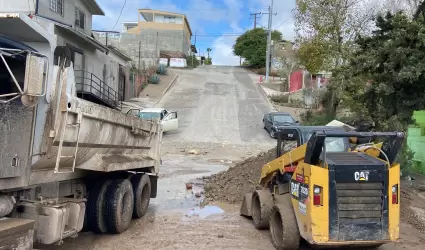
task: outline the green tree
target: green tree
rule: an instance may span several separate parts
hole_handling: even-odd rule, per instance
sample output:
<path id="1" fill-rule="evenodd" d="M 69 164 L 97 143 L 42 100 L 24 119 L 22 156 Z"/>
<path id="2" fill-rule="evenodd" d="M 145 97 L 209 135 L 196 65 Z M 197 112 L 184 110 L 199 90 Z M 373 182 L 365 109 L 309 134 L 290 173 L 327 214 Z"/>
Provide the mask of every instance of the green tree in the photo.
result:
<path id="1" fill-rule="evenodd" d="M 212 59 L 208 57 L 204 62 L 205 65 L 212 65 Z"/>
<path id="2" fill-rule="evenodd" d="M 337 74 L 340 68 L 346 65 L 353 51 L 355 37 L 360 34 L 367 33 L 370 31 L 370 21 L 376 12 L 373 8 L 366 8 L 370 6 L 365 5 L 366 0 L 296 0 L 295 19 L 295 25 L 297 33 L 296 38 L 296 43 L 300 46 L 297 55 L 300 62 L 310 73 L 317 73 L 320 71 L 325 71 L 332 72 L 332 79 L 328 87 L 331 91 L 330 98 L 328 104 L 330 109 L 329 112 L 335 114 L 338 106 L 342 97 L 342 90 L 346 81 Z"/>
<path id="3" fill-rule="evenodd" d="M 200 62 L 199 61 L 196 57 L 196 55 L 191 55 L 186 57 L 187 65 L 189 67 L 195 68 L 199 66 Z"/>
<path id="4" fill-rule="evenodd" d="M 251 65 L 259 67 L 264 67 L 266 63 L 267 34 L 266 30 L 262 28 L 257 28 L 245 32 L 245 33 L 238 37 L 233 47 L 234 53 L 235 55 L 240 56 L 248 60 Z M 282 40 L 282 33 L 277 30 L 273 31 L 271 36 L 273 41 L 278 41 Z"/>
<path id="5" fill-rule="evenodd" d="M 345 77 L 347 84 L 345 88 L 345 100 L 355 111 L 371 118 L 380 130 L 400 130 L 405 131 L 412 122 L 412 114 L 414 110 L 425 109 L 425 27 L 422 15 L 417 19 L 412 20 L 402 12 L 394 14 L 389 13 L 385 16 L 379 16 L 376 21 L 376 29 L 371 36 L 358 37 L 357 48 L 349 64 L 341 72 Z"/>
<path id="6" fill-rule="evenodd" d="M 210 58 L 210 52 L 213 50 L 211 48 L 207 48 L 208 58 Z"/>
<path id="7" fill-rule="evenodd" d="M 299 57 L 302 64 L 312 73 L 316 73 L 320 70 L 331 70 L 343 64 L 349 55 L 351 45 L 356 36 L 364 31 L 368 28 L 367 23 L 374 14 L 374 12 L 362 11 L 360 6 L 364 5 L 365 0 L 296 0 L 295 19 L 295 24 L 297 33 L 296 40 L 300 45 L 300 52 Z"/>

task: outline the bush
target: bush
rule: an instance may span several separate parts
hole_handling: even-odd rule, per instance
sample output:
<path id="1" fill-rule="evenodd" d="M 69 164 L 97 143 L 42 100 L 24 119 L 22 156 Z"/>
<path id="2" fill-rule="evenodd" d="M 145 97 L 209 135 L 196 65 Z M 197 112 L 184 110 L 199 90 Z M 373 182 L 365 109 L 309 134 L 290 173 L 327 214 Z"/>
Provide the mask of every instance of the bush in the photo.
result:
<path id="1" fill-rule="evenodd" d="M 205 65 L 212 65 L 212 59 L 211 58 L 207 58 L 204 62 Z"/>
<path id="2" fill-rule="evenodd" d="M 151 84 L 158 84 L 160 81 L 160 76 L 156 74 L 152 75 L 148 78 L 150 79 L 147 81 Z"/>
<path id="3" fill-rule="evenodd" d="M 189 67 L 195 68 L 199 66 L 200 62 L 199 61 L 196 57 L 197 56 L 192 55 L 194 56 L 187 56 L 186 59 L 188 68 Z M 192 58 L 193 60 L 193 66 L 192 63 Z"/>
<path id="4" fill-rule="evenodd" d="M 307 110 L 307 111 L 301 114 L 300 116 L 302 124 L 308 126 L 323 126 L 335 119 L 334 118 L 333 116 L 322 111 L 317 111 Z"/>
<path id="5" fill-rule="evenodd" d="M 167 73 L 167 67 L 165 65 L 161 64 L 159 64 L 158 66 L 157 64 L 156 72 L 157 74 L 162 75 L 166 75 Z"/>
<path id="6" fill-rule="evenodd" d="M 416 172 L 421 174 L 425 174 L 425 169 L 423 169 L 420 163 L 413 160 L 414 156 L 414 152 L 409 148 L 407 144 L 407 140 L 405 139 L 403 143 L 402 148 L 398 154 L 397 157 L 396 162 L 400 163 L 400 168 L 403 175 L 404 176 L 406 176 L 412 173 L 412 172 Z"/>
<path id="7" fill-rule="evenodd" d="M 287 104 L 289 101 L 289 95 L 285 94 L 280 94 L 282 95 L 274 95 L 269 98 L 274 102 L 279 103 L 283 103 Z"/>

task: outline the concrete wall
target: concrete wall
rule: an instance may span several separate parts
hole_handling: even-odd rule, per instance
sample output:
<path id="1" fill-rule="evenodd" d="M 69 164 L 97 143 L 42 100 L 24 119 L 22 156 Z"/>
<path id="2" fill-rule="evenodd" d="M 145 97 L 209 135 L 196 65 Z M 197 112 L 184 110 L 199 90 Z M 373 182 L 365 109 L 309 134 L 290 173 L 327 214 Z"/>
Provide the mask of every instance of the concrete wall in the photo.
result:
<path id="1" fill-rule="evenodd" d="M 156 64 L 159 58 L 159 51 L 175 51 L 184 53 L 187 55 L 190 48 L 190 44 L 185 43 L 185 35 L 183 31 L 172 30 L 159 32 L 155 30 L 144 30 L 142 34 L 135 34 L 123 33 L 119 35 L 108 35 L 108 45 L 113 45 L 131 57 L 137 66 L 139 59 L 139 41 L 141 42 L 140 51 L 140 59 L 146 63 L 146 65 L 151 65 Z M 106 36 L 102 34 L 97 38 L 101 43 L 106 44 Z"/>
<path id="2" fill-rule="evenodd" d="M 71 25 L 75 28 L 75 12 L 77 7 L 81 11 L 86 15 L 85 22 L 85 28 L 83 31 L 88 34 L 90 34 L 92 29 L 92 15 L 87 8 L 82 2 L 82 0 L 65 0 L 64 11 L 64 15 L 62 16 L 54 11 L 50 10 L 50 0 L 39 0 L 39 14 L 62 22 Z"/>
<path id="3" fill-rule="evenodd" d="M 28 14 L 36 12 L 35 11 L 35 1 L 19 0 L 0 0 L 0 12 L 20 12 Z"/>
<path id="4" fill-rule="evenodd" d="M 159 34 L 171 32 L 182 32 L 181 48 L 178 50 L 163 49 L 165 50 L 174 51 L 178 51 L 189 55 L 191 46 L 191 31 L 185 16 L 181 14 L 176 14 L 159 11 L 152 10 L 146 11 L 146 10 L 141 12 L 152 13 L 152 20 L 146 21 L 139 21 L 138 26 L 127 30 L 126 33 L 136 35 L 145 34 L 147 35 L 158 32 Z M 169 23 L 165 17 L 170 16 L 175 17 L 175 23 Z"/>
<path id="5" fill-rule="evenodd" d="M 103 81 L 110 87 L 116 91 L 118 91 L 118 62 L 104 53 L 96 49 L 94 46 L 80 40 L 74 36 L 71 36 L 67 33 L 63 32 L 59 29 L 56 29 L 56 34 L 58 37 L 58 46 L 63 46 L 70 45 L 83 51 L 83 57 L 84 65 L 83 67 L 86 72 L 93 73 L 97 77 Z"/>

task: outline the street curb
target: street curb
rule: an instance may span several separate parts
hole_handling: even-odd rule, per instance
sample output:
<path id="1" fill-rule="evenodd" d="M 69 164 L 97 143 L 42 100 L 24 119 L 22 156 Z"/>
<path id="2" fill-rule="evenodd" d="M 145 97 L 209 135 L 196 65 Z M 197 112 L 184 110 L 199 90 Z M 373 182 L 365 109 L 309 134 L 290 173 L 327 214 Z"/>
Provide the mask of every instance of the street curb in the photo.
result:
<path id="1" fill-rule="evenodd" d="M 176 73 L 176 75 L 163 92 L 160 98 L 155 102 L 154 106 L 156 106 L 163 98 L 166 94 L 174 85 L 177 81 L 177 80 L 180 76 L 180 75 Z"/>
<path id="2" fill-rule="evenodd" d="M 273 111 L 277 112 L 278 110 L 278 109 L 275 104 L 271 101 L 269 97 L 265 91 L 262 87 L 261 84 L 258 84 L 258 87 L 266 98 L 270 106 L 271 108 L 272 106 L 272 111 Z"/>

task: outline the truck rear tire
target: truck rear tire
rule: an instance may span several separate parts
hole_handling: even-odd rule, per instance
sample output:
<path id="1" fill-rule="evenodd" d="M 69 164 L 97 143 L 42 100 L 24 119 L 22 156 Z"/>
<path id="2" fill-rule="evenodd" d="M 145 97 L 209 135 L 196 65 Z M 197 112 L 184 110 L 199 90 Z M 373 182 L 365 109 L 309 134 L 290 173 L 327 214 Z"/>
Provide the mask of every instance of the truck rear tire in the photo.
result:
<path id="1" fill-rule="evenodd" d="M 268 229 L 269 225 L 269 218 L 274 204 L 272 195 L 269 190 L 257 190 L 253 193 L 251 206 L 252 212 L 252 217 L 254 226 L 258 229 Z"/>
<path id="2" fill-rule="evenodd" d="M 101 181 L 95 184 L 93 188 L 90 190 L 87 205 L 87 220 L 88 228 L 93 232 L 98 234 L 107 232 L 107 228 L 106 223 L 104 219 L 105 209 L 105 194 L 109 185 L 111 184 L 111 180 L 107 180 L 105 181 Z"/>
<path id="3" fill-rule="evenodd" d="M 130 224 L 133 212 L 134 201 L 134 197 L 133 190 L 131 182 L 127 179 L 119 179 L 113 181 L 109 186 L 106 193 L 105 200 L 105 219 L 109 234 L 110 233 L 118 234 L 127 230 Z"/>
<path id="4" fill-rule="evenodd" d="M 299 248 L 300 240 L 300 235 L 296 218 L 292 205 L 283 203 L 285 204 L 276 204 L 273 208 L 270 218 L 270 230 L 272 237 L 272 242 L 274 246 L 277 250 L 296 250 Z"/>
<path id="5" fill-rule="evenodd" d="M 142 175 L 140 174 L 136 175 L 134 175 L 131 180 L 133 188 L 134 195 L 134 199 L 133 218 L 142 218 L 146 213 L 147 212 L 150 201 L 151 191 L 151 184 L 149 176 L 145 174 Z"/>

